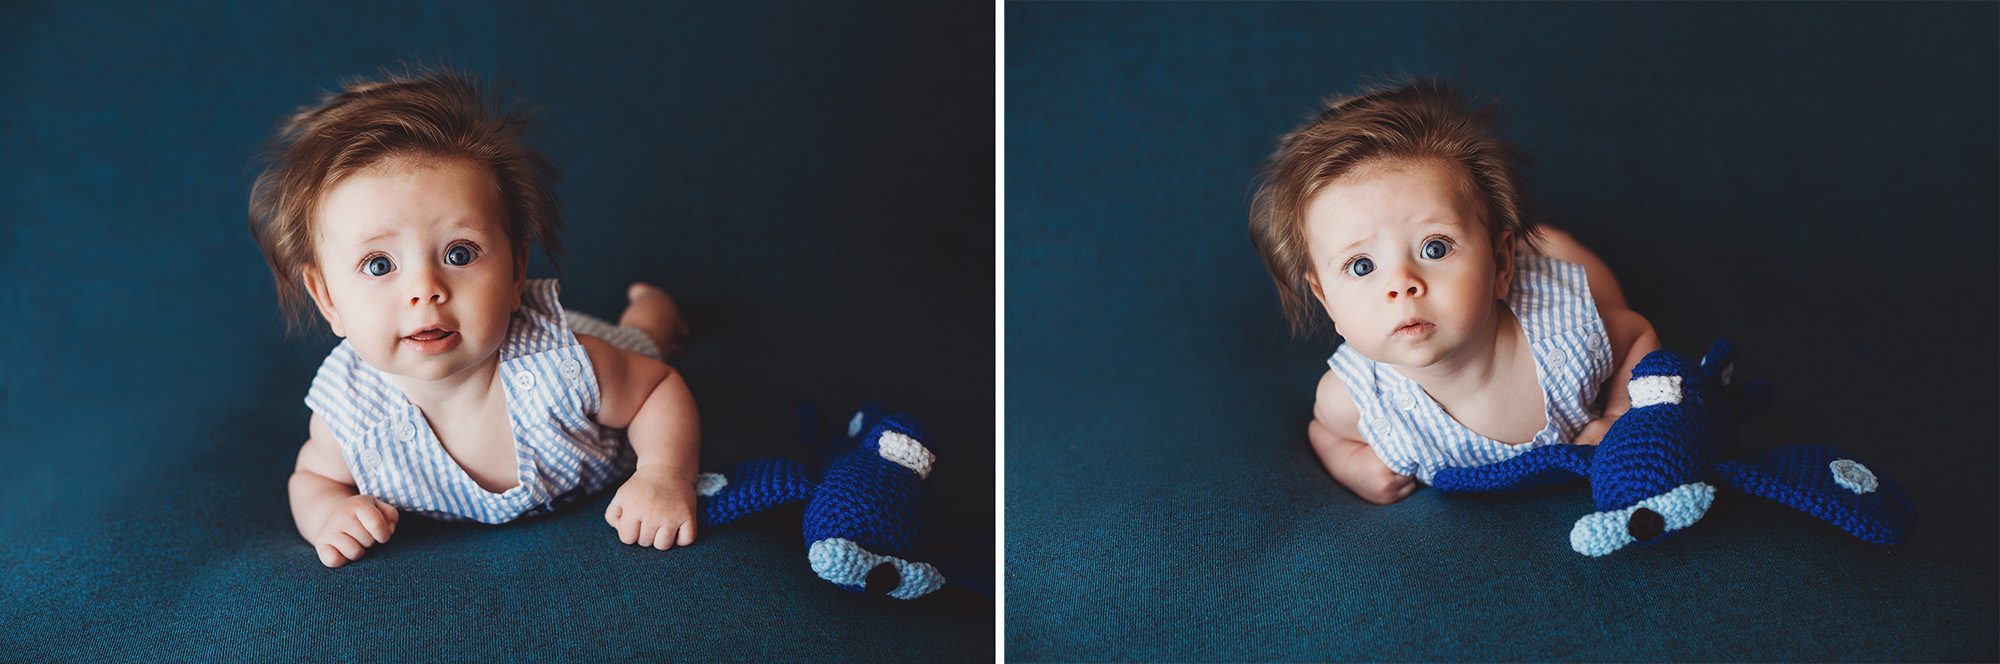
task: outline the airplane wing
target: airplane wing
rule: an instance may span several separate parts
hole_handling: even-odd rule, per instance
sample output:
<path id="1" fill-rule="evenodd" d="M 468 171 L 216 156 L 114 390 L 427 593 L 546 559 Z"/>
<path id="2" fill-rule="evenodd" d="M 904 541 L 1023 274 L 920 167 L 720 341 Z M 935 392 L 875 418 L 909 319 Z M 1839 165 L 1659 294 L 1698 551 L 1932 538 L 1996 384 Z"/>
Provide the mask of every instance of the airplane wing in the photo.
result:
<path id="1" fill-rule="evenodd" d="M 1833 448 L 1811 445 L 1797 445 L 1767 451 L 1745 460 L 1717 463 L 1718 474 L 1727 483 L 1744 492 L 1778 502 L 1832 524 L 1865 541 L 1878 544 L 1893 544 L 1903 540 L 1916 518 L 1913 500 L 1896 481 L 1874 468 Z"/>

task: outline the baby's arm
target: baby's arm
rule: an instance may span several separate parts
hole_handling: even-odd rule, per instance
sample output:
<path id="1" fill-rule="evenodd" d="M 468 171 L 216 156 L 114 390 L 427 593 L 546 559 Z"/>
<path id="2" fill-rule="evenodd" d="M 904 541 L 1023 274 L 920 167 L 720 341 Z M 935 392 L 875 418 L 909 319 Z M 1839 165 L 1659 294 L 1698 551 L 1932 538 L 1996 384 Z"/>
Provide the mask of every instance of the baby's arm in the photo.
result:
<path id="1" fill-rule="evenodd" d="M 1609 337 L 1615 369 L 1600 392 L 1604 406 L 1602 415 L 1580 430 L 1573 443 L 1585 445 L 1596 445 L 1613 422 L 1629 409 L 1628 383 L 1634 366 L 1647 354 L 1660 348 L 1661 344 L 1649 321 L 1629 308 L 1616 280 L 1605 263 L 1567 233 L 1550 227 L 1543 227 L 1541 241 L 1533 248 L 1544 255 L 1584 266 L 1588 283 Z"/>
<path id="2" fill-rule="evenodd" d="M 606 521 L 618 530 L 620 541 L 662 550 L 694 543 L 696 535 L 694 486 L 699 458 L 699 421 L 693 398 L 679 374 L 662 362 L 615 347 L 595 336 L 577 335 L 595 369 L 603 399 L 596 420 L 603 426 L 624 429 L 638 459 L 635 473 L 618 490 L 606 512 Z"/>
<path id="3" fill-rule="evenodd" d="M 1342 381 L 1330 369 L 1322 378 L 1318 386 L 1313 418 L 1308 427 L 1309 439 L 1323 466 L 1337 481 L 1365 500 L 1380 505 L 1396 502 L 1410 495 L 1417 488 L 1413 479 L 1389 469 L 1362 438 L 1358 430 L 1359 413 Z"/>
<path id="4" fill-rule="evenodd" d="M 1598 444 L 1610 426 L 1630 408 L 1628 388 L 1632 370 L 1645 355 L 1661 347 L 1655 331 L 1644 317 L 1628 309 L 1622 309 L 1603 314 L 1616 368 L 1601 392 L 1604 406 L 1602 415 L 1581 429 L 1573 442 L 1577 444 L 1592 445 Z"/>
<path id="5" fill-rule="evenodd" d="M 360 558 L 370 546 L 386 542 L 395 529 L 400 516 L 394 507 L 371 496 L 358 495 L 351 474 L 338 454 L 339 444 L 318 414 L 314 412 L 309 423 L 310 438 L 302 447 L 288 488 L 291 507 L 299 533 L 313 545 L 322 563 L 327 567 L 336 568 Z"/>

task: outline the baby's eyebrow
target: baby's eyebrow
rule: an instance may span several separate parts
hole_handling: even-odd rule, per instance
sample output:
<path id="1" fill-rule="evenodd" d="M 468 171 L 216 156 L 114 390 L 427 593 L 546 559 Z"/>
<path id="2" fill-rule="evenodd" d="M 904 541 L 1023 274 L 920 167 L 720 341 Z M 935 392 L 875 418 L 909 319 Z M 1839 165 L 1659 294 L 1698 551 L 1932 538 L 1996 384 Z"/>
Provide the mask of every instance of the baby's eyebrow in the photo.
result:
<path id="1" fill-rule="evenodd" d="M 451 230 L 480 235 L 486 235 L 490 232 L 476 221 L 472 219 L 465 219 L 452 222 L 447 227 Z M 399 229 L 390 227 L 364 239 L 359 244 L 365 246 L 381 240 L 394 237 L 400 233 Z"/>
<path id="2" fill-rule="evenodd" d="M 1416 223 L 1419 229 L 1443 228 L 1462 231 L 1467 227 L 1456 215 L 1440 214 L 1433 214 Z M 1375 233 L 1370 233 L 1337 250 L 1334 255 L 1345 255 L 1359 246 L 1375 237 Z"/>
<path id="3" fill-rule="evenodd" d="M 1345 254 L 1367 241 L 1373 238 L 1372 234 L 1362 237 L 1334 252 L 1337 255 Z"/>
<path id="4" fill-rule="evenodd" d="M 1443 227 L 1460 230 L 1464 230 L 1469 227 L 1465 222 L 1455 215 L 1441 215 L 1431 217 L 1424 222 L 1424 227 Z"/>

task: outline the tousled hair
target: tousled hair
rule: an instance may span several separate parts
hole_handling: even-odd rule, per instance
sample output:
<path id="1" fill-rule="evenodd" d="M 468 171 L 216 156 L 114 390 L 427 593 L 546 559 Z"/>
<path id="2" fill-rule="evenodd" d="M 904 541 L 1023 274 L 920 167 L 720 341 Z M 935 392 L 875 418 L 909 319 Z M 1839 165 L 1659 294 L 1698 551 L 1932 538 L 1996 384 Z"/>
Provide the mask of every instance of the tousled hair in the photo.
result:
<path id="1" fill-rule="evenodd" d="M 1521 173 L 1526 157 L 1518 148 L 1493 136 L 1499 113 L 1498 102 L 1488 100 L 1476 108 L 1442 80 L 1427 77 L 1367 87 L 1358 95 L 1331 98 L 1318 113 L 1284 136 L 1264 164 L 1251 207 L 1249 227 L 1252 240 L 1279 293 L 1281 306 L 1295 336 L 1316 331 L 1325 319 L 1307 281 L 1313 269 L 1306 240 L 1305 208 L 1320 187 L 1377 161 L 1435 159 L 1452 164 L 1461 174 L 1461 182 L 1477 196 L 1482 219 L 1500 251 L 1512 250 L 1497 243 L 1502 238 L 1533 239 L 1537 231 L 1530 214 L 1527 185 Z"/>
<path id="2" fill-rule="evenodd" d="M 310 296 L 303 282 L 303 269 L 314 264 L 318 206 L 325 193 L 346 178 L 392 159 L 466 159 L 492 172 L 508 217 L 504 226 L 517 257 L 524 257 L 530 245 L 539 245 L 552 264 L 559 260 L 564 223 L 554 185 L 561 174 L 546 156 L 520 141 L 535 119 L 532 109 L 508 107 L 482 93 L 477 77 L 446 68 L 406 67 L 401 71 L 384 70 L 378 80 L 353 79 L 323 96 L 318 104 L 299 108 L 270 139 L 261 158 L 264 168 L 251 188 L 248 224 L 276 283 L 279 306 L 292 332 L 311 317 Z"/>

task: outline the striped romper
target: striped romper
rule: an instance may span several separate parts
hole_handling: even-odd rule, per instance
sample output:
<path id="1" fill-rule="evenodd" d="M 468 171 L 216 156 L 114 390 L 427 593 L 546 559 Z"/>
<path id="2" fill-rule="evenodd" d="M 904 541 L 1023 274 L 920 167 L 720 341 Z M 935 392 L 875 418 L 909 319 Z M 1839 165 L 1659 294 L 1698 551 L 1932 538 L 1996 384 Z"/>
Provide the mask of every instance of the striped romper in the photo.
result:
<path id="1" fill-rule="evenodd" d="M 330 353 L 317 373 L 305 401 L 333 432 L 360 494 L 374 496 L 402 510 L 444 520 L 469 520 L 495 524 L 546 511 L 614 485 L 632 472 L 636 460 L 621 431 L 600 426 L 591 418 L 600 408 L 600 393 L 592 364 L 575 334 L 589 334 L 621 348 L 661 360 L 656 344 L 643 333 L 560 307 L 555 279 L 528 280 L 521 307 L 513 314 L 498 353 L 518 467 L 517 486 L 496 495 L 480 486 L 448 454 L 420 410 L 381 372 L 363 363 L 345 340 Z"/>
<path id="2" fill-rule="evenodd" d="M 1396 373 L 1391 367 L 1369 360 L 1345 343 L 1326 361 L 1347 388 L 1359 410 L 1358 430 L 1389 469 L 1428 484 L 1439 468 L 1477 466 L 1500 461 L 1536 447 L 1569 442 L 1595 415 L 1590 409 L 1614 367 L 1605 327 L 1591 296 L 1583 267 L 1544 256 L 1519 256 L 1506 303 L 1525 330 L 1541 388 L 1547 424 L 1531 441 L 1514 446 L 1487 438 L 1458 423 L 1415 382 Z"/>

